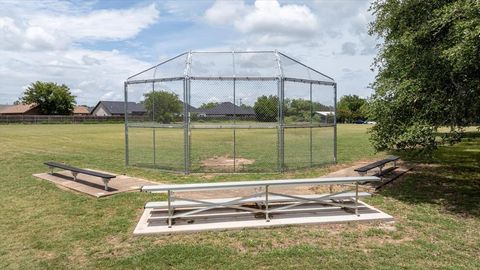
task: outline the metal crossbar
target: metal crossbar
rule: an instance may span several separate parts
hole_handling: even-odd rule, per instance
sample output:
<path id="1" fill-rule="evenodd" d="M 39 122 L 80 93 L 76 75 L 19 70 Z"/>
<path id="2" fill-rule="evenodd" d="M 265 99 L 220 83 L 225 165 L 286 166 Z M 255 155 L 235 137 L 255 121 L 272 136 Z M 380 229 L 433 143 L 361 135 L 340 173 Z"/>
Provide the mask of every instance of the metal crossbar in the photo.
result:
<path id="1" fill-rule="evenodd" d="M 349 178 L 335 178 L 313 179 L 287 180 L 269 180 L 253 182 L 235 182 L 204 184 L 169 185 L 156 187 L 150 186 L 142 188 L 143 191 L 156 192 L 166 190 L 167 194 L 168 227 L 172 228 L 172 221 L 177 218 L 182 218 L 194 215 L 217 208 L 227 208 L 254 213 L 259 213 L 264 214 L 266 222 L 270 222 L 270 213 L 278 213 L 297 206 L 310 203 L 318 203 L 326 205 L 355 210 L 355 215 L 359 216 L 359 205 L 358 201 L 359 195 L 359 184 L 368 181 L 379 181 L 379 177 L 351 177 Z M 355 184 L 354 189 L 343 190 L 338 192 L 320 195 L 317 197 L 305 197 L 297 195 L 292 195 L 269 191 L 270 186 L 281 185 L 307 185 L 312 183 L 321 184 Z M 255 193 L 228 201 L 214 202 L 206 200 L 178 197 L 174 195 L 174 192 L 190 191 L 195 190 L 204 190 L 227 189 L 233 187 L 241 188 L 244 187 L 254 187 L 260 190 Z M 173 202 L 176 200 L 180 200 L 199 204 L 198 208 L 186 212 L 175 214 Z M 269 195 L 292 199 L 291 202 L 285 202 L 287 205 L 276 207 L 272 207 Z M 263 203 L 264 207 L 254 208 L 240 205 L 249 201 L 248 200 L 256 197 L 263 197 L 259 202 Z M 348 202 L 354 202 L 353 206 L 347 203 L 343 200 L 335 201 L 335 196 L 352 192 L 355 191 L 355 197 L 349 197 Z"/>

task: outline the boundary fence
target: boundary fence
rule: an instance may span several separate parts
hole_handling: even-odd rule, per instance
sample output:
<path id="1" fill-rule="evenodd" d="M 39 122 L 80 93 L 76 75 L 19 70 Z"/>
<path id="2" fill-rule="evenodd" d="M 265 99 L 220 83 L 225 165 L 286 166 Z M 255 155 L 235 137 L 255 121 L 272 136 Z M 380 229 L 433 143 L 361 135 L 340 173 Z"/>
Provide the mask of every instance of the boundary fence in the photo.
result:
<path id="1" fill-rule="evenodd" d="M 105 116 L 83 115 L 0 115 L 0 124 L 13 124 L 17 123 L 24 124 L 65 124 L 88 123 L 107 123 L 111 122 L 118 123 L 123 123 L 125 119 L 124 115 L 111 116 Z M 146 116 L 137 115 L 133 115 L 128 117 L 130 119 L 134 119 L 138 121 L 143 121 Z"/>

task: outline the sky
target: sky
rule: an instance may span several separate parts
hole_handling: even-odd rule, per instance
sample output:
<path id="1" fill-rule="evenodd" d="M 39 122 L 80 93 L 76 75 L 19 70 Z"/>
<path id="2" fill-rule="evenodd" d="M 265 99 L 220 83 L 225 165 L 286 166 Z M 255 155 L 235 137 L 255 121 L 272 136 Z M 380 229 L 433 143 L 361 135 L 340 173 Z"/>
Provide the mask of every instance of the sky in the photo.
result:
<path id="1" fill-rule="evenodd" d="M 10 104 L 18 99 L 29 84 L 38 80 L 66 84 L 77 97 L 77 104 L 95 105 L 98 100 L 123 100 L 123 83 L 129 76 L 181 53 L 192 50 L 210 51 L 217 50 L 277 50 L 308 65 L 335 79 L 338 85 L 338 95 L 355 94 L 366 98 L 373 93 L 369 86 L 373 81 L 376 73 L 370 69 L 376 53 L 377 39 L 368 35 L 368 24 L 373 18 L 368 10 L 370 3 L 362 0 L 260 1 L 202 1 L 128 1 L 58 1 L 50 0 L 36 1 L 0 0 L 0 104 Z"/>

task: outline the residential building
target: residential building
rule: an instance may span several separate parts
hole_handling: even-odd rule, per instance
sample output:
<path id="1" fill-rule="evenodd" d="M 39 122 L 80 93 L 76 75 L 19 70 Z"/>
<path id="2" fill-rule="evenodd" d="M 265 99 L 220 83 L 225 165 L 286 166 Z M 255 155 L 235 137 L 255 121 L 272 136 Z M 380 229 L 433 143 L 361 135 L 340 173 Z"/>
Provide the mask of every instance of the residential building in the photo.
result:
<path id="1" fill-rule="evenodd" d="M 92 109 L 91 114 L 97 116 L 120 116 L 124 115 L 125 109 L 125 103 L 122 101 L 99 101 L 96 106 Z M 140 103 L 128 102 L 128 111 L 129 115 L 145 115 L 146 111 L 144 105 Z"/>

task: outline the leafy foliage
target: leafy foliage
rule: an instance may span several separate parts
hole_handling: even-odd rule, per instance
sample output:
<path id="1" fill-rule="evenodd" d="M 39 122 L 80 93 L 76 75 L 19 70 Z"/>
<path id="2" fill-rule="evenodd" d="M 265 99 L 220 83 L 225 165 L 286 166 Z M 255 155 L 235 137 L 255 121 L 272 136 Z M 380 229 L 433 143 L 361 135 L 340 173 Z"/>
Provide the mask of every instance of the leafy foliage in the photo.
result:
<path id="1" fill-rule="evenodd" d="M 318 102 L 311 102 L 310 100 L 298 98 L 299 99 L 285 99 L 285 116 L 293 121 L 300 122 L 310 121 L 311 118 L 314 118 L 316 111 L 333 111 L 332 107 L 324 105 Z"/>
<path id="2" fill-rule="evenodd" d="M 368 104 L 366 100 L 356 95 L 345 95 L 347 96 L 342 96 L 340 100 L 337 105 L 337 122 L 350 123 L 356 120 L 367 120 L 367 108 Z"/>
<path id="3" fill-rule="evenodd" d="M 165 91 L 156 91 L 144 94 L 145 98 L 144 102 L 145 108 L 149 117 L 153 117 L 154 121 L 162 123 L 169 123 L 173 122 L 176 118 L 180 116 L 183 108 L 182 103 L 179 98 L 176 94 Z"/>
<path id="4" fill-rule="evenodd" d="M 330 106 L 326 106 L 318 102 L 311 102 L 310 100 L 298 98 L 299 99 L 288 99 L 288 98 L 284 100 L 283 112 L 287 122 L 288 121 L 301 122 L 310 121 L 311 118 L 314 117 L 316 111 L 331 111 L 334 109 Z M 270 95 L 272 96 L 262 96 L 258 98 L 253 107 L 256 114 L 258 120 L 266 122 L 274 122 L 278 120 L 278 97 Z"/>
<path id="5" fill-rule="evenodd" d="M 253 107 L 258 121 L 267 122 L 273 122 L 277 121 L 278 117 L 278 97 L 273 95 L 267 96 L 263 95 L 258 98 Z"/>
<path id="6" fill-rule="evenodd" d="M 220 104 L 217 102 L 207 102 L 209 103 L 204 103 L 198 108 L 205 109 L 210 109 L 214 108 Z"/>
<path id="7" fill-rule="evenodd" d="M 376 20 L 370 25 L 370 33 L 384 40 L 374 63 L 379 72 L 373 85 L 375 92 L 372 98 L 371 110 L 377 124 L 372 130 L 372 139 L 377 150 L 390 149 L 435 148 L 436 144 L 434 137 L 436 129 L 441 126 L 449 126 L 453 137 L 463 127 L 475 122 L 479 123 L 480 104 L 480 1 L 470 0 L 446 1 L 448 0 L 412 0 L 408 1 L 388 0 L 376 0 L 370 5 Z"/>
<path id="8" fill-rule="evenodd" d="M 72 113 L 76 103 L 75 96 L 71 94 L 70 90 L 65 84 L 59 85 L 57 83 L 36 81 L 29 86 L 28 87 L 20 99 L 20 103 L 29 104 L 37 104 L 37 108 L 40 114 L 49 115 L 68 115 Z"/>

